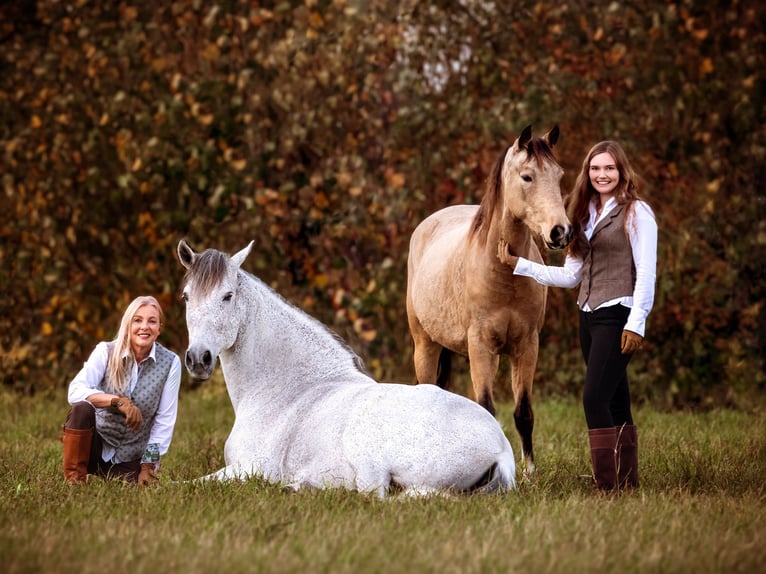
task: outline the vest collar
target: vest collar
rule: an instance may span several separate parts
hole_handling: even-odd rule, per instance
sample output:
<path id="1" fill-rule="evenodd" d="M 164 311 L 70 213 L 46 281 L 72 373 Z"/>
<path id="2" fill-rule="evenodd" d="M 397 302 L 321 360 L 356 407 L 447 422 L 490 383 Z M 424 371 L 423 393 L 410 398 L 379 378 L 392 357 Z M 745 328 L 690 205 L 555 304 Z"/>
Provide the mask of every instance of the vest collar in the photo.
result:
<path id="1" fill-rule="evenodd" d="M 605 228 L 611 225 L 618 216 L 623 212 L 624 205 L 620 204 L 617 204 L 597 223 L 593 231 L 592 237 Z M 613 197 L 610 201 L 614 201 Z"/>

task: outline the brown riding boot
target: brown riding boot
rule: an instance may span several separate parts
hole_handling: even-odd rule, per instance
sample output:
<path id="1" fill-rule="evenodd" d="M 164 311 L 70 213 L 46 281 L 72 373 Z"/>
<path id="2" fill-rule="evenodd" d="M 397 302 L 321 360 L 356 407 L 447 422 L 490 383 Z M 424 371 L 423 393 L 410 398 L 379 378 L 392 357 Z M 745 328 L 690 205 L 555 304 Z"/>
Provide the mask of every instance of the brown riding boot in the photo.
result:
<path id="1" fill-rule="evenodd" d="M 616 427 L 617 441 L 618 480 L 620 488 L 637 488 L 639 483 L 638 480 L 637 429 L 635 425 L 625 425 Z"/>
<path id="2" fill-rule="evenodd" d="M 94 429 L 73 429 L 64 427 L 62 440 L 63 444 L 63 474 L 68 483 L 72 483 L 85 482 L 87 478 L 87 470 L 90 457 L 91 445 Z"/>
<path id="3" fill-rule="evenodd" d="M 617 433 L 614 427 L 607 428 L 591 429 L 588 431 L 590 446 L 593 477 L 596 485 L 599 490 L 606 491 L 612 491 L 617 485 L 616 450 Z"/>

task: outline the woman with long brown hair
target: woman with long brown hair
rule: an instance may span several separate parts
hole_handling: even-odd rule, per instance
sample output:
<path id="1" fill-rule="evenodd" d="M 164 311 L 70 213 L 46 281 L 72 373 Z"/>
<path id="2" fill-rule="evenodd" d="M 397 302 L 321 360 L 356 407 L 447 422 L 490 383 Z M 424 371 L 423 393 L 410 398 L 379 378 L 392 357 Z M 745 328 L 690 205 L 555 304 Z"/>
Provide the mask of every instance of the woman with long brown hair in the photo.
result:
<path id="1" fill-rule="evenodd" d="M 637 430 L 632 417 L 627 366 L 633 354 L 643 343 L 646 320 L 653 305 L 656 274 L 657 244 L 657 225 L 652 210 L 638 195 L 639 181 L 622 147 L 614 141 L 602 141 L 591 148 L 584 161 L 568 203 L 573 235 L 563 267 L 546 266 L 515 257 L 502 242 L 498 248 L 498 259 L 514 267 L 514 274 L 528 276 L 545 285 L 571 288 L 579 285 L 578 303 L 580 320 L 579 332 L 582 352 L 586 367 L 583 403 L 588 430 L 594 481 L 600 490 L 610 491 L 618 487 L 638 487 L 638 463 Z"/>

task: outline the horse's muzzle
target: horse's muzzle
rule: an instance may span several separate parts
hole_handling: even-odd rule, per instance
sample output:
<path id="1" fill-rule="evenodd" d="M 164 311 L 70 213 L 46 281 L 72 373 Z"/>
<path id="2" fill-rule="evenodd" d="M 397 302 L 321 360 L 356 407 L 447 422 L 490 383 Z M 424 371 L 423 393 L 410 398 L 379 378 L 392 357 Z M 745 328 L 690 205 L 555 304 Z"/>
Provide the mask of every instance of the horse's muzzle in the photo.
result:
<path id="1" fill-rule="evenodd" d="M 194 378 L 203 380 L 209 378 L 213 372 L 214 364 L 213 356 L 209 350 L 201 351 L 191 348 L 186 351 L 185 358 L 185 365 L 190 375 Z"/>
<path id="2" fill-rule="evenodd" d="M 546 242 L 546 246 L 550 249 L 563 249 L 570 243 L 572 236 L 572 231 L 571 226 L 567 225 L 566 226 L 556 225 L 551 231 L 550 236 L 550 240 Z"/>

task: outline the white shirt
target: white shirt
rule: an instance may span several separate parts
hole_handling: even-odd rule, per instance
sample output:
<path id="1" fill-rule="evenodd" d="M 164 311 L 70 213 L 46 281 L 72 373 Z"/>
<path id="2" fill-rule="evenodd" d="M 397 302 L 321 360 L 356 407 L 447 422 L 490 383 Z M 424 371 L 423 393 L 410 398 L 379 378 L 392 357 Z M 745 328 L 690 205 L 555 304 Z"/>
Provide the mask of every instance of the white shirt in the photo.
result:
<path id="1" fill-rule="evenodd" d="M 163 389 L 155 419 L 147 444 L 158 444 L 161 457 L 168 451 L 171 441 L 177 415 L 178 399 L 181 377 L 181 365 L 180 360 L 176 354 Z M 98 386 L 107 370 L 108 358 L 108 349 L 107 342 L 98 343 L 83 367 L 70 383 L 68 393 L 68 400 L 70 404 L 81 401 L 87 401 L 89 396 L 103 392 Z M 114 460 L 115 449 L 104 442 L 102 453 L 102 460 L 118 463 L 124 461 Z M 138 379 L 139 373 L 139 366 L 134 362 L 130 376 L 129 388 L 132 394 Z M 149 360 L 155 361 L 156 342 L 142 364 Z"/>
<path id="2" fill-rule="evenodd" d="M 633 259 L 636 270 L 636 280 L 633 295 L 604 302 L 598 308 L 621 304 L 631 309 L 625 328 L 644 337 L 646 320 L 653 305 L 656 278 L 657 244 L 658 229 L 654 215 L 650 207 L 644 201 L 635 201 L 635 207 L 630 213 L 627 224 Z M 531 277 L 541 284 L 558 287 L 572 288 L 578 286 L 582 280 L 583 260 L 567 255 L 563 267 L 548 266 L 519 258 L 513 274 Z M 589 209 L 590 217 L 584 232 L 589 241 L 596 226 L 617 204 L 615 198 L 610 198 L 606 203 L 599 217 L 597 213 L 595 203 L 591 202 Z M 583 311 L 592 311 L 586 303 Z"/>

